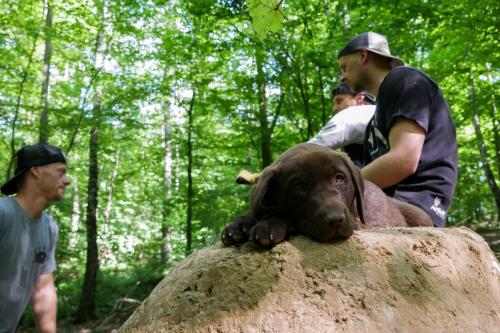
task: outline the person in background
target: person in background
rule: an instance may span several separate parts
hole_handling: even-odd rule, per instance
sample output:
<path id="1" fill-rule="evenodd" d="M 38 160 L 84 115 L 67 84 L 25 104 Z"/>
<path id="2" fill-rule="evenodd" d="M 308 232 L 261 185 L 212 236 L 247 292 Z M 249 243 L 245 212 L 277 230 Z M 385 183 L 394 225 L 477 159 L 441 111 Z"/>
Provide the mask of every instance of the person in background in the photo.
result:
<path id="1" fill-rule="evenodd" d="M 334 149 L 342 148 L 356 165 L 361 168 L 364 164 L 364 149 L 363 144 L 366 128 L 375 111 L 375 98 L 370 93 L 363 91 L 356 93 L 347 85 L 342 83 L 335 87 L 332 91 L 333 106 L 332 111 L 334 115 L 329 121 L 308 143 L 313 143 L 325 146 Z"/>
<path id="2" fill-rule="evenodd" d="M 16 167 L 14 176 L 1 187 L 1 192 L 8 196 L 15 194 L 15 196 L 0 198 L 0 332 L 15 332 L 19 319 L 30 301 L 39 332 L 56 332 L 57 297 L 53 274 L 56 266 L 55 251 L 58 229 L 56 222 L 44 210 L 51 203 L 63 198 L 66 187 L 70 182 L 66 174 L 66 160 L 60 149 L 46 144 L 36 144 L 21 148 L 14 157 Z"/>
<path id="3" fill-rule="evenodd" d="M 375 98 L 369 93 L 365 91 L 355 93 L 348 85 L 341 83 L 332 90 L 332 95 L 333 105 L 332 110 L 333 116 L 328 122 L 308 143 L 322 145 L 332 149 L 343 149 L 358 167 L 362 167 L 364 154 L 363 144 L 366 128 L 375 111 Z M 241 184 L 254 184 L 259 180 L 260 173 L 252 173 L 243 169 L 238 175 L 236 181 Z"/>
<path id="4" fill-rule="evenodd" d="M 386 37 L 375 32 L 366 32 L 352 38 L 338 54 L 339 62 L 342 73 L 342 81 L 357 91 L 365 90 L 377 97 L 377 105 L 375 113 L 367 128 L 365 139 L 366 159 L 367 164 L 362 170 L 363 177 L 381 187 L 387 195 L 422 208 L 431 218 L 435 226 L 444 227 L 447 213 L 451 204 L 457 177 L 457 146 L 455 129 L 448 106 L 438 85 L 430 78 L 418 69 L 404 66 L 404 61 L 391 55 Z"/>

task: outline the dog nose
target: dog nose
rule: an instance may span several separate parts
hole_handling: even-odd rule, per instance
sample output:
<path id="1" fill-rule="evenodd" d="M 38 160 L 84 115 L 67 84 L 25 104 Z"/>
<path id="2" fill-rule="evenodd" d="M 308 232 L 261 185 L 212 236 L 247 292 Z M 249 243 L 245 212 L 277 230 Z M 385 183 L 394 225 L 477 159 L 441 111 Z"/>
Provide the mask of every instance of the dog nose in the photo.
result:
<path id="1" fill-rule="evenodd" d="M 324 220 L 327 224 L 332 225 L 342 224 L 344 222 L 345 218 L 345 214 L 341 211 L 329 211 L 331 212 L 327 212 L 324 216 Z"/>

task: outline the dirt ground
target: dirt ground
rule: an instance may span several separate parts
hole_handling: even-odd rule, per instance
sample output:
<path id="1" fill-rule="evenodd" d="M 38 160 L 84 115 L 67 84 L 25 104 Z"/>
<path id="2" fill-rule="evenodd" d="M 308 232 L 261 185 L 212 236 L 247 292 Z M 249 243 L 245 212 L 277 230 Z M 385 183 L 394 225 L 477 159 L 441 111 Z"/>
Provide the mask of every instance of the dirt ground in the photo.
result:
<path id="1" fill-rule="evenodd" d="M 154 290 L 119 332 L 348 332 L 409 332 L 436 331 L 495 332 L 500 321 L 500 265 L 482 237 L 467 228 L 437 229 L 433 228 L 362 229 L 347 241 L 330 244 L 320 244 L 299 236 L 268 251 L 255 251 L 249 246 L 224 248 L 220 245 L 205 248 L 195 253 L 176 266 Z"/>

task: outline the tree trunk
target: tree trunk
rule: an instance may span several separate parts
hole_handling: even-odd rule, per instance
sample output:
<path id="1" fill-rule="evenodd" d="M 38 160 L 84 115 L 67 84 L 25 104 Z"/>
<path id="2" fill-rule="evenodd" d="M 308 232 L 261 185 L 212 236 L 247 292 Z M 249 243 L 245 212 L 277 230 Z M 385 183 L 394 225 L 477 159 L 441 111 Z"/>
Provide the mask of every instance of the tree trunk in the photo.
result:
<path id="1" fill-rule="evenodd" d="M 94 72 L 85 90 L 83 97 L 79 100 L 78 105 L 81 109 L 78 121 L 75 129 L 73 132 L 65 152 L 67 156 L 73 147 L 75 142 L 82 123 L 86 114 L 85 106 L 86 104 L 89 93 L 95 82 L 100 72 L 101 68 L 94 68 Z"/>
<path id="2" fill-rule="evenodd" d="M 170 216 L 172 202 L 172 130 L 170 109 L 168 105 L 166 105 L 166 109 L 164 115 L 163 135 L 164 143 L 164 170 L 163 174 L 164 178 L 164 197 L 162 211 L 162 219 L 161 236 L 162 240 L 161 247 L 161 262 L 165 264 L 168 262 L 171 249 L 170 238 L 170 228 L 168 223 Z"/>
<path id="3" fill-rule="evenodd" d="M 497 221 L 500 221 L 500 190 L 497 185 L 496 181 L 489 162 L 489 158 L 481 128 L 479 114 L 477 110 L 475 87 L 474 78 L 471 71 L 470 76 L 471 85 L 469 94 L 470 96 L 471 105 L 470 109 L 473 114 L 473 124 L 477 140 L 478 149 L 480 153 L 481 161 L 487 182 L 490 189 L 493 194 L 497 209 Z"/>
<path id="4" fill-rule="evenodd" d="M 494 93 L 491 95 L 492 101 L 492 106 L 491 110 L 493 122 L 494 143 L 495 149 L 495 160 L 497 168 L 497 175 L 500 175 L 500 123 L 496 101 L 496 96 Z M 488 74 L 488 78 L 491 85 L 494 86 L 495 82 L 496 82 L 491 74 Z M 487 63 L 487 69 L 491 72 L 491 66 Z"/>
<path id="5" fill-rule="evenodd" d="M 11 156 L 10 161 L 7 168 L 6 176 L 6 180 L 10 179 L 14 160 L 14 156 L 16 151 L 15 144 L 15 139 L 18 119 L 22 96 L 24 92 L 24 87 L 27 81 L 28 76 L 31 65 L 33 61 L 39 34 L 42 26 L 40 26 L 36 33 L 34 37 L 32 48 L 29 55 L 28 62 L 26 68 L 23 72 L 20 84 L 15 107 L 13 121 L 12 119 L 10 144 Z"/>
<path id="6" fill-rule="evenodd" d="M 324 84 L 322 76 L 321 66 L 318 62 L 317 66 L 318 78 L 320 92 L 322 111 L 322 126 L 324 126 L 328 120 L 327 118 L 326 99 L 324 93 Z"/>
<path id="7" fill-rule="evenodd" d="M 497 109 L 495 101 L 493 99 L 493 130 L 495 141 L 495 159 L 497 167 L 497 175 L 500 175 L 500 126 L 499 122 Z"/>
<path id="8" fill-rule="evenodd" d="M 95 298 L 96 294 L 97 277 L 99 269 L 99 265 L 97 239 L 97 220 L 99 173 L 98 157 L 99 149 L 99 142 L 101 118 L 101 100 L 102 92 L 98 82 L 95 87 L 94 98 L 94 105 L 92 115 L 92 124 L 90 132 L 89 149 L 89 165 L 88 188 L 86 217 L 87 229 L 87 254 L 86 267 L 79 306 L 75 318 L 75 322 L 78 323 L 86 322 L 96 318 L 96 302 Z M 104 48 L 104 14 L 105 2 L 96 4 L 101 19 L 100 26 L 96 38 L 95 57 L 95 68 L 102 67 L 103 52 Z"/>
<path id="9" fill-rule="evenodd" d="M 40 116 L 39 141 L 41 143 L 48 143 L 49 131 L 48 121 L 49 113 L 49 94 L 50 72 L 50 68 L 52 53 L 51 32 L 52 34 L 52 9 L 48 0 L 46 4 L 47 9 L 45 31 L 45 47 L 44 58 L 43 73 L 44 79 L 42 87 L 41 95 L 41 99 L 43 107 Z"/>
<path id="10" fill-rule="evenodd" d="M 300 93 L 302 101 L 304 113 L 306 119 L 307 125 L 307 135 L 306 140 L 312 137 L 314 133 L 313 125 L 312 116 L 310 108 L 309 97 L 307 86 L 307 76 L 305 68 L 304 71 L 304 79 L 302 79 L 300 67 L 296 75 L 296 79 Z"/>
<path id="11" fill-rule="evenodd" d="M 80 206 L 80 197 L 79 193 L 78 180 L 75 175 L 72 179 L 73 197 L 72 209 L 71 218 L 71 233 L 68 235 L 69 239 L 68 245 L 71 250 L 76 246 L 78 238 L 78 229 L 79 231 L 81 213 Z"/>
<path id="12" fill-rule="evenodd" d="M 194 104 L 196 92 L 193 87 L 193 93 L 192 97 L 188 111 L 188 126 L 187 133 L 188 131 L 187 150 L 188 163 L 187 168 L 188 183 L 187 192 L 187 210 L 186 233 L 186 255 L 190 254 L 192 250 L 192 229 L 193 207 L 193 196 L 194 196 L 192 175 L 193 161 L 193 153 L 192 155 L 193 147 L 192 137 L 193 127 L 193 114 Z"/>
<path id="13" fill-rule="evenodd" d="M 110 176 L 108 190 L 108 198 L 104 212 L 104 221 L 106 226 L 108 226 L 111 218 L 111 214 L 113 203 L 113 196 L 114 184 L 118 175 L 118 170 L 120 166 L 120 150 L 118 147 L 115 153 L 114 167 L 112 172 Z"/>
<path id="14" fill-rule="evenodd" d="M 500 190 L 496 183 L 496 181 L 490 165 L 488 162 L 489 159 L 481 129 L 480 120 L 479 116 L 476 112 L 473 116 L 473 122 L 479 150 L 484 171 L 487 181 L 488 185 L 490 189 L 493 194 L 497 209 L 497 221 L 500 221 Z"/>
<path id="15" fill-rule="evenodd" d="M 99 111 L 100 105 L 95 105 L 94 110 L 94 117 L 95 123 L 91 130 L 89 146 L 89 167 L 88 192 L 86 216 L 87 234 L 87 256 L 85 273 L 81 296 L 78 310 L 75 318 L 75 322 L 80 323 L 89 321 L 96 318 L 96 311 L 95 296 L 96 292 L 97 276 L 99 268 L 97 240 L 97 217 L 98 195 L 98 159 L 97 157 L 99 149 Z"/>
<path id="16" fill-rule="evenodd" d="M 260 128 L 261 154 L 261 159 L 262 163 L 261 170 L 272 163 L 271 134 L 267 117 L 268 116 L 267 111 L 266 90 L 265 75 L 263 69 L 264 56 L 262 46 L 259 42 L 255 49 L 255 55 L 257 71 L 257 76 L 256 78 L 259 111 L 258 116 Z"/>

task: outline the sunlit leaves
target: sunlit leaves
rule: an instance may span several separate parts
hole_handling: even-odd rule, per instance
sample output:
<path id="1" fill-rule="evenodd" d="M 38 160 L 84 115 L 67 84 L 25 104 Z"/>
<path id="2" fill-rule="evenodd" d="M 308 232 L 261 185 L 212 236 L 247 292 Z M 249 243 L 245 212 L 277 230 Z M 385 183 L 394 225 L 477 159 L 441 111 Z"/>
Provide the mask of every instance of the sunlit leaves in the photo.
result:
<path id="1" fill-rule="evenodd" d="M 249 0 L 248 5 L 250 15 L 252 18 L 252 25 L 258 37 L 262 40 L 266 37 L 266 32 L 276 32 L 280 30 L 285 17 L 283 10 L 283 0 Z"/>

